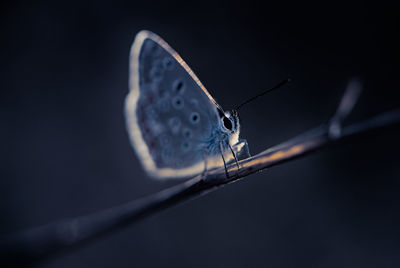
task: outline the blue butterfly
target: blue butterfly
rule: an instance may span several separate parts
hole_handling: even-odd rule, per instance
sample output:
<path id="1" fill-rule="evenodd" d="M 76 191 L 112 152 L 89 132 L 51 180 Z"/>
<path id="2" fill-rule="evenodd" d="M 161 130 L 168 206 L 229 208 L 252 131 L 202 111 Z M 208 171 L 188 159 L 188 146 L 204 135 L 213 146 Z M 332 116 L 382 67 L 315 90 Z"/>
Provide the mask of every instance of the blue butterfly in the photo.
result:
<path id="1" fill-rule="evenodd" d="M 128 130 L 132 144 L 144 168 L 152 177 L 160 179 L 190 177 L 227 164 L 233 161 L 249 156 L 247 142 L 239 139 L 240 126 L 237 111 L 225 112 L 213 98 L 190 68 L 176 52 L 162 39 L 152 32 L 143 30 L 138 33 L 132 46 L 130 56 L 130 77 L 129 84 L 130 90 L 125 102 L 125 112 Z"/>

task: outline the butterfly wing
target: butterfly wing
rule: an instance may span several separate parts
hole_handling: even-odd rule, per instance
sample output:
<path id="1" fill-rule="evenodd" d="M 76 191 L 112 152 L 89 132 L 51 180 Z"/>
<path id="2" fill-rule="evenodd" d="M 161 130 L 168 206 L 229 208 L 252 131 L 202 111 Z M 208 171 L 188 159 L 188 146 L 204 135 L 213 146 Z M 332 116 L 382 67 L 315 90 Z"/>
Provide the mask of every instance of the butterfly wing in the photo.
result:
<path id="1" fill-rule="evenodd" d="M 205 155 L 204 148 L 204 143 L 208 142 L 212 135 L 214 129 L 219 126 L 218 110 L 223 111 L 188 66 L 182 59 L 167 43 L 154 33 L 147 31 L 142 31 L 137 34 L 131 50 L 130 69 L 130 92 L 126 99 L 125 109 L 128 129 L 132 143 L 145 169 L 153 176 L 157 178 L 178 177 L 184 177 L 200 173 L 204 168 L 204 159 Z"/>

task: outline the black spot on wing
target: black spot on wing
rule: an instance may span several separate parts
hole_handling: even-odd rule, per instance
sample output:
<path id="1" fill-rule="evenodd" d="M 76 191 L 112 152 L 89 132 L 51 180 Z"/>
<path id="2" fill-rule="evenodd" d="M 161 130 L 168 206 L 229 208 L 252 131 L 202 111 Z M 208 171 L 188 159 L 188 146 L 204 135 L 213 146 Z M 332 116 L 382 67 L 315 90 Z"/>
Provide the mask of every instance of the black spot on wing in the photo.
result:
<path id="1" fill-rule="evenodd" d="M 182 97 L 178 96 L 174 97 L 172 100 L 172 104 L 175 109 L 179 109 L 178 110 L 183 108 L 184 106 L 184 101 Z"/>

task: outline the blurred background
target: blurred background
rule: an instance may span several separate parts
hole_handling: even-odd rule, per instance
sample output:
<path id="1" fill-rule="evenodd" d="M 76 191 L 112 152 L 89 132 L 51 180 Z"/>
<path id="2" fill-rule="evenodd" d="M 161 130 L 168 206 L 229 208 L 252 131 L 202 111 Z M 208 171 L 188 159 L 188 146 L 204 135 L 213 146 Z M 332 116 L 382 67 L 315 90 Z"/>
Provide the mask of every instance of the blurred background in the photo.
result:
<path id="1" fill-rule="evenodd" d="M 398 78 L 399 74 L 399 6 L 380 3 L 375 4 L 326 2 L 310 4 L 272 1 L 261 4 L 255 2 L 213 1 L 183 2 L 165 1 L 6 1 L 1 3 L 0 82 L 0 137 L 2 141 L 0 157 L 0 235 L 97 211 L 145 196 L 170 186 L 175 183 L 153 181 L 146 175 L 130 145 L 123 115 L 123 103 L 128 90 L 128 54 L 135 35 L 140 29 L 148 29 L 160 35 L 181 55 L 220 104 L 227 109 L 288 77 L 293 80 L 289 85 L 254 102 L 241 110 L 242 137 L 248 140 L 250 151 L 254 154 L 324 122 L 333 114 L 349 78 L 356 76 L 363 78 L 365 89 L 347 124 L 400 106 Z M 254 175 L 195 200 L 160 213 L 76 251 L 41 263 L 37 267 L 362 267 L 400 267 L 400 190 L 399 141 L 400 129 L 396 128 L 364 137 L 341 146 L 322 151 Z"/>

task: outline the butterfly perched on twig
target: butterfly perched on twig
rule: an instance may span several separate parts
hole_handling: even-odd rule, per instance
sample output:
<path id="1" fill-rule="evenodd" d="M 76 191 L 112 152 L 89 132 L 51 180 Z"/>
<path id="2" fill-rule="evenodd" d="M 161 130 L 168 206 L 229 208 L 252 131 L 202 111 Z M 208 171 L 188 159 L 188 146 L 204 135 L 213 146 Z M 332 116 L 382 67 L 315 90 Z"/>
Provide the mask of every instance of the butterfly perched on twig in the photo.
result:
<path id="1" fill-rule="evenodd" d="M 190 177 L 224 165 L 238 159 L 249 156 L 247 142 L 239 139 L 240 126 L 237 111 L 224 111 L 221 106 L 217 103 L 190 68 L 176 52 L 162 39 L 152 32 L 143 30 L 137 34 L 131 49 L 130 60 L 130 77 L 129 84 L 130 90 L 125 103 L 125 112 L 128 130 L 132 144 L 144 168 L 152 177 L 161 179 L 172 178 Z"/>

